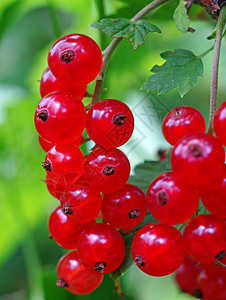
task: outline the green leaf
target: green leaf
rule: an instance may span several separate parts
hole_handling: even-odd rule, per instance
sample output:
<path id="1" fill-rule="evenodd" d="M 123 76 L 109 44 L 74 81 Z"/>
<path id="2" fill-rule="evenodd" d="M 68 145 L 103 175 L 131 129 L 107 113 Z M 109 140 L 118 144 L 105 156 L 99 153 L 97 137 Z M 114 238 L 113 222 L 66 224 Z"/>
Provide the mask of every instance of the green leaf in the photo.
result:
<path id="1" fill-rule="evenodd" d="M 98 29 L 102 31 L 111 37 L 118 38 L 125 38 L 132 42 L 134 49 L 135 49 L 140 45 L 145 44 L 146 41 L 144 36 L 150 32 L 156 32 L 161 33 L 160 29 L 156 26 L 152 24 L 145 20 L 141 20 L 136 22 L 131 22 L 130 20 L 122 18 L 118 19 L 114 19 L 106 18 L 96 23 L 91 25 L 94 28 Z"/>
<path id="2" fill-rule="evenodd" d="M 201 59 L 193 54 L 192 52 L 184 49 L 178 49 L 174 51 L 167 51 L 161 54 L 161 57 L 167 61 L 161 66 L 155 65 L 151 71 L 156 74 L 151 75 L 148 79 L 144 84 L 141 89 L 149 91 L 157 90 L 158 94 L 162 94 L 174 89 L 174 88 L 178 87 L 180 96 L 183 97 L 191 88 L 197 84 L 197 77 L 203 75 L 203 64 Z"/>
<path id="3" fill-rule="evenodd" d="M 173 16 L 176 26 L 179 31 L 183 33 L 187 33 L 190 20 L 187 14 L 187 11 L 185 7 L 186 3 L 184 0 L 180 0 L 180 2 L 175 11 Z"/>
<path id="4" fill-rule="evenodd" d="M 211 35 L 206 38 L 209 40 L 215 39 L 216 35 L 216 30 L 214 30 Z"/>

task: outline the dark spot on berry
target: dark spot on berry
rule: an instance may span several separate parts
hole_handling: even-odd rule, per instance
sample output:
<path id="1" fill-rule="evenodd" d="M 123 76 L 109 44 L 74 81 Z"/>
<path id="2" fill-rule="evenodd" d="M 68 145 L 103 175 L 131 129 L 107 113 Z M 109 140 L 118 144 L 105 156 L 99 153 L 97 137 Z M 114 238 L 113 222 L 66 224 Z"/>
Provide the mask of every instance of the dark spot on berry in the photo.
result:
<path id="1" fill-rule="evenodd" d="M 117 113 L 119 114 L 114 115 L 113 119 L 113 123 L 117 126 L 120 126 L 124 124 L 126 120 L 126 116 L 121 113 Z"/>
<path id="2" fill-rule="evenodd" d="M 52 164 L 50 160 L 48 159 L 46 160 L 42 163 L 42 166 L 45 170 L 50 172 L 51 170 L 52 172 Z"/>
<path id="3" fill-rule="evenodd" d="M 95 264 L 95 269 L 94 267 L 95 271 L 96 271 L 102 274 L 103 272 L 104 274 L 104 271 L 106 267 L 106 266 L 105 262 L 99 262 Z"/>
<path id="4" fill-rule="evenodd" d="M 63 205 L 62 212 L 65 214 L 72 214 L 73 213 L 73 209 L 71 205 L 72 204 L 66 203 Z"/>
<path id="5" fill-rule="evenodd" d="M 188 149 L 191 155 L 195 157 L 200 157 L 202 154 L 202 150 L 200 146 L 198 145 L 189 145 Z"/>
<path id="6" fill-rule="evenodd" d="M 41 109 L 37 115 L 37 119 L 41 119 L 44 123 L 45 122 L 48 120 L 48 110 L 46 109 Z"/>
<path id="7" fill-rule="evenodd" d="M 113 175 L 115 172 L 115 168 L 112 166 L 105 166 L 103 169 L 103 173 L 107 176 Z"/>
<path id="8" fill-rule="evenodd" d="M 136 209 L 133 209 L 128 212 L 129 218 L 138 218 L 139 220 L 140 216 L 140 212 Z"/>
<path id="9" fill-rule="evenodd" d="M 69 287 L 67 283 L 63 278 L 59 278 L 56 283 L 56 286 L 60 288 Z"/>
<path id="10" fill-rule="evenodd" d="M 158 203 L 163 206 L 168 202 L 168 196 L 166 192 L 165 191 L 161 191 L 157 193 L 157 195 Z"/>
<path id="11" fill-rule="evenodd" d="M 137 256 L 136 256 L 134 260 L 134 263 L 138 266 L 145 266 L 145 263 L 143 259 L 141 258 L 143 257 Z"/>
<path id="12" fill-rule="evenodd" d="M 176 108 L 173 110 L 171 115 L 173 116 L 171 117 L 178 117 L 182 115 L 184 111 L 183 108 L 179 108 L 181 107 L 177 108 Z"/>
<path id="13" fill-rule="evenodd" d="M 52 235 L 50 233 L 48 237 L 49 239 L 53 239 Z"/>
<path id="14" fill-rule="evenodd" d="M 223 250 L 219 252 L 215 257 L 215 258 L 219 260 L 223 260 L 226 255 L 226 254 L 225 250 Z"/>
<path id="15" fill-rule="evenodd" d="M 66 50 L 62 52 L 60 56 L 60 60 L 64 63 L 67 64 L 71 62 L 73 60 L 74 56 L 74 51 L 72 50 Z"/>
<path id="16" fill-rule="evenodd" d="M 202 296 L 203 298 L 202 293 L 200 289 L 196 289 L 192 291 L 192 295 L 197 298 L 200 298 L 201 300 Z"/>

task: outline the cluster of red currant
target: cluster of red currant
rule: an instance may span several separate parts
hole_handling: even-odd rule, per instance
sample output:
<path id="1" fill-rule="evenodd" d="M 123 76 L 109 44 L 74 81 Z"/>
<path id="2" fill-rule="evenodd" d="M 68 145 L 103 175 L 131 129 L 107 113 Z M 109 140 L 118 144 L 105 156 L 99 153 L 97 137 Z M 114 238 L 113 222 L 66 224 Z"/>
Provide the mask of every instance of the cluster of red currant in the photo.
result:
<path id="1" fill-rule="evenodd" d="M 144 219 L 148 207 L 150 212 L 159 222 L 149 224 L 141 228 L 136 234 L 132 243 L 132 254 L 134 262 L 142 271 L 153 276 L 164 276 L 176 271 L 184 261 L 186 252 L 195 260 L 201 263 L 210 263 L 224 258 L 226 254 L 226 211 L 225 199 L 226 181 L 225 154 L 222 144 L 226 146 L 225 124 L 226 116 L 226 103 L 222 104 L 216 113 L 214 125 L 217 138 L 205 132 L 205 121 L 198 111 L 190 107 L 179 107 L 168 113 L 163 122 L 163 132 L 168 142 L 174 146 L 171 157 L 172 172 L 163 173 L 150 184 L 146 197 L 138 187 L 127 183 L 130 173 L 130 164 L 125 154 L 117 148 L 127 142 L 132 135 L 134 124 L 132 112 L 123 102 L 113 99 L 106 99 L 93 104 L 87 113 L 82 101 L 86 93 L 87 84 L 96 78 L 102 67 L 102 54 L 97 44 L 89 37 L 79 34 L 69 34 L 56 41 L 48 53 L 48 67 L 42 77 L 40 89 L 42 98 L 35 112 L 35 125 L 38 132 L 40 145 L 47 154 L 42 166 L 46 171 L 46 184 L 50 193 L 60 201 L 60 206 L 53 211 L 49 219 L 49 229 L 51 237 L 63 248 L 73 250 L 60 259 L 57 269 L 58 279 L 57 286 L 62 287 L 75 294 L 89 293 L 98 287 L 102 280 L 103 274 L 112 272 L 120 266 L 125 256 L 125 243 L 118 229 L 133 229 Z M 85 129 L 96 145 L 86 158 L 79 148 L 83 139 L 82 134 Z M 200 197 L 208 210 L 213 214 L 196 215 Z M 173 226 L 180 223 L 187 224 L 183 235 Z"/>

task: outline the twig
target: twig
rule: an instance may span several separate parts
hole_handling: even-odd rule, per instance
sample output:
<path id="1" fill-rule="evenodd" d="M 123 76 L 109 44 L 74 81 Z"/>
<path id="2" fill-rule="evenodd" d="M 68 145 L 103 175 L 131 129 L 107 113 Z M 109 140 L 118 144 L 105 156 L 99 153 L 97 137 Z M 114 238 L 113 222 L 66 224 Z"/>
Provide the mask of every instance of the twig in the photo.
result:
<path id="1" fill-rule="evenodd" d="M 126 299 L 126 295 L 122 290 L 121 286 L 120 281 L 121 280 L 117 279 L 115 281 L 115 287 L 114 291 L 118 293 L 120 296 L 120 298 L 121 300 Z"/>

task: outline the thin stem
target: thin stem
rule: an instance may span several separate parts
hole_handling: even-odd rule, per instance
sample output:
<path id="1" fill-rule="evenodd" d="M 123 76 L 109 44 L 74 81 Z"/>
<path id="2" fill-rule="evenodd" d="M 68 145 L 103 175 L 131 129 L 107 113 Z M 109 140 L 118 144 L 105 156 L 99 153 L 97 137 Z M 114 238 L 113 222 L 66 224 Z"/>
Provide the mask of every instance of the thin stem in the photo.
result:
<path id="1" fill-rule="evenodd" d="M 103 89 L 103 86 L 105 75 L 107 68 L 109 60 L 111 56 L 115 49 L 118 45 L 121 42 L 122 38 L 114 38 L 107 48 L 106 48 L 104 52 L 102 68 L 97 78 L 96 83 L 95 89 L 91 105 L 90 106 L 99 101 L 101 93 Z M 136 22 L 137 21 L 156 8 L 169 1 L 171 0 L 156 0 L 152 2 L 151 2 L 135 15 L 131 20 L 132 22 Z"/>
<path id="2" fill-rule="evenodd" d="M 98 13 L 98 19 L 102 19 L 105 18 L 105 9 L 104 0 L 95 0 L 96 5 Z M 99 31 L 100 37 L 100 41 L 101 49 L 104 49 L 106 47 L 106 43 L 105 36 L 101 31 Z"/>
<path id="3" fill-rule="evenodd" d="M 208 133 L 213 133 L 213 121 L 216 110 L 217 100 L 218 77 L 219 63 L 220 51 L 221 43 L 223 35 L 223 31 L 225 26 L 226 18 L 226 8 L 225 6 L 221 9 L 216 27 L 216 35 L 214 47 L 213 61 L 212 66 L 212 74 L 211 87 L 210 108 L 209 125 L 208 129 Z"/>
<path id="4" fill-rule="evenodd" d="M 126 295 L 122 290 L 121 286 L 120 281 L 121 280 L 117 279 L 115 281 L 115 287 L 114 291 L 118 293 L 120 297 L 121 300 L 125 299 Z"/>
<path id="5" fill-rule="evenodd" d="M 201 58 L 199 59 L 202 59 L 204 57 L 214 49 L 214 45 L 212 46 L 197 57 Z"/>
<path id="6" fill-rule="evenodd" d="M 54 33 L 56 38 L 59 38 L 62 34 L 61 35 L 61 30 L 60 26 L 56 12 L 56 10 L 54 6 L 51 1 L 52 0 L 46 0 L 47 4 L 48 11 L 50 19 L 53 29 Z"/>

